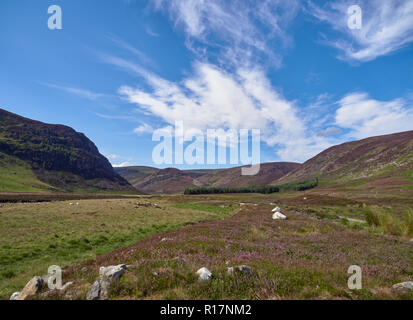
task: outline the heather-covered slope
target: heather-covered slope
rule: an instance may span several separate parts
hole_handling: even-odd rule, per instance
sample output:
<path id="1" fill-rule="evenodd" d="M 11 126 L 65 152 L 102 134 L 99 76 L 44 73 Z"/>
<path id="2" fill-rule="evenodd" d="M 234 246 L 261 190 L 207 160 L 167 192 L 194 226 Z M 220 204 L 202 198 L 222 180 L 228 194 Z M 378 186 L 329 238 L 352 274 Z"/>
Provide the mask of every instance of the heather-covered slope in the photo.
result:
<path id="1" fill-rule="evenodd" d="M 380 178 L 390 178 L 403 180 L 407 182 L 413 178 L 413 131 L 373 137 L 357 141 L 350 142 L 329 148 L 306 162 L 295 170 L 289 173 L 280 179 L 274 181 L 274 183 L 304 179 L 317 176 L 323 182 L 329 183 L 338 182 L 345 182 L 357 180 L 361 183 Z"/>
<path id="2" fill-rule="evenodd" d="M 37 191 L 45 190 L 78 191 L 86 190 L 90 191 L 107 190 L 133 190 L 130 184 L 116 173 L 107 159 L 101 155 L 95 145 L 83 134 L 77 132 L 68 126 L 47 124 L 22 117 L 4 110 L 0 108 L 0 147 L 2 170 L 1 168 L 2 180 L 1 191 Z M 32 182 L 21 182 L 27 175 L 32 176 Z M 28 174 L 22 175 L 22 170 L 28 170 Z M 10 176 L 11 171 L 15 172 Z"/>

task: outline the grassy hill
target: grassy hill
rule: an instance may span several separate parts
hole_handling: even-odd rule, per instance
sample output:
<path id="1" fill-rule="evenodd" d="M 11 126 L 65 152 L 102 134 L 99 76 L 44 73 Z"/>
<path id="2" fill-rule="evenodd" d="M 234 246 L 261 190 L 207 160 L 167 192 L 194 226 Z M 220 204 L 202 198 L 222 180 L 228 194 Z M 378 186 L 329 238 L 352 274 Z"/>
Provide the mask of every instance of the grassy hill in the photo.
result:
<path id="1" fill-rule="evenodd" d="M 346 143 L 332 147 L 322 152 L 299 167 L 272 183 L 276 183 L 300 180 L 312 177 L 318 177 L 321 185 L 343 184 L 357 186 L 361 186 L 365 185 L 370 187 L 394 184 L 405 187 L 411 187 L 413 179 L 413 131 L 379 136 Z"/>
<path id="2" fill-rule="evenodd" d="M 133 187 L 124 179 L 115 173 L 109 161 L 101 155 L 95 145 L 83 134 L 77 132 L 68 126 L 47 124 L 22 117 L 0 108 L 0 191 L 32 192 L 43 191 L 91 192 L 100 191 L 134 191 Z"/>

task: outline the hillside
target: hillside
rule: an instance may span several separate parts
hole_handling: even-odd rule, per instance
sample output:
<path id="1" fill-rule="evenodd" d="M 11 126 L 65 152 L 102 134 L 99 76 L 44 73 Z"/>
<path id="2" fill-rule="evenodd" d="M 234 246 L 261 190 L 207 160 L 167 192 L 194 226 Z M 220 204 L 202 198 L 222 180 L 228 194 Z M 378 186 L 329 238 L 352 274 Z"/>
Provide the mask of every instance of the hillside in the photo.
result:
<path id="1" fill-rule="evenodd" d="M 291 163 L 276 162 L 262 164 L 260 171 L 256 176 L 241 176 L 241 167 L 225 169 L 219 169 L 181 170 L 173 168 L 163 169 L 162 170 L 149 167 L 134 167 L 116 168 L 115 171 L 126 179 L 137 189 L 143 192 L 150 193 L 178 193 L 183 192 L 185 188 L 189 187 L 212 186 L 220 186 L 236 187 L 268 184 L 281 177 L 292 170 L 296 169 L 300 165 L 297 163 Z"/>
<path id="2" fill-rule="evenodd" d="M 69 127 L 62 125 L 47 124 L 22 117 L 0 108 L 0 172 L 1 178 L 0 191 L 68 191 L 73 192 L 115 190 L 130 191 L 134 188 L 123 178 L 115 173 L 109 161 L 100 154 L 96 146 L 83 133 L 79 133 Z"/>
<path id="3" fill-rule="evenodd" d="M 373 137 L 361 140 L 346 143 L 329 148 L 306 162 L 280 179 L 274 181 L 273 183 L 298 180 L 317 176 L 324 184 L 339 183 L 345 183 L 351 181 L 357 181 L 361 184 L 370 181 L 378 179 L 395 179 L 401 181 L 399 182 L 413 180 L 413 131 Z"/>

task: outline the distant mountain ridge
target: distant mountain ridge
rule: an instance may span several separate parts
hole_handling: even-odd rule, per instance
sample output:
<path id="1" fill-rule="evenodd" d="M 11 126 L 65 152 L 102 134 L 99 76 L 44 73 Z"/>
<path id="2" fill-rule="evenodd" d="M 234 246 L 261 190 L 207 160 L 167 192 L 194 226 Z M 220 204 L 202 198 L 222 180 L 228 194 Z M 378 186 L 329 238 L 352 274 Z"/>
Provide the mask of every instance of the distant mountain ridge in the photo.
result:
<path id="1" fill-rule="evenodd" d="M 297 168 L 300 164 L 288 162 L 275 162 L 261 164 L 260 171 L 256 176 L 241 176 L 241 167 L 225 169 L 215 169 L 181 170 L 174 168 L 160 169 L 149 167 L 133 167 L 115 168 L 115 171 L 121 175 L 131 183 L 137 189 L 143 192 L 150 193 L 179 193 L 184 191 L 187 187 L 191 188 L 203 186 L 235 187 L 259 185 L 269 184 L 274 180 Z"/>
<path id="2" fill-rule="evenodd" d="M 30 169 L 41 183 L 42 188 L 47 184 L 52 190 L 71 191 L 84 189 L 97 190 L 133 190 L 130 184 L 123 178 L 114 172 L 112 166 L 106 158 L 100 154 L 95 144 L 82 133 L 77 132 L 71 128 L 63 125 L 48 124 L 22 117 L 0 108 L 0 158 L 3 167 L 2 172 L 7 172 L 6 167 L 11 161 L 15 165 L 20 166 L 24 163 L 26 169 Z M 19 172 L 18 167 L 15 171 Z"/>

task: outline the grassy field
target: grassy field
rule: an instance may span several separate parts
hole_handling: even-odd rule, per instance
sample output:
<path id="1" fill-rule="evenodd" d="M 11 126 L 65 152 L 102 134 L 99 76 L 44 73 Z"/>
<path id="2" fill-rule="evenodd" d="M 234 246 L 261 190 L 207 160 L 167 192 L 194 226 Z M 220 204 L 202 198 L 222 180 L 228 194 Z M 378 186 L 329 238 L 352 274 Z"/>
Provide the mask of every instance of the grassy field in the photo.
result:
<path id="1" fill-rule="evenodd" d="M 139 206 L 135 203 L 149 200 L 127 198 L 125 199 L 108 199 L 63 201 L 44 203 L 26 203 L 4 204 L 0 210 L 0 297 L 7 298 L 11 293 L 20 289 L 33 274 L 46 274 L 48 266 L 56 264 L 64 268 L 73 263 L 103 254 L 120 247 L 132 244 L 148 236 L 191 223 L 208 220 L 216 220 L 232 214 L 235 210 L 229 207 L 223 208 L 216 206 L 201 207 L 188 205 L 182 208 L 171 202 L 161 201 L 156 200 L 160 208 Z"/>
<path id="2" fill-rule="evenodd" d="M 320 189 L 302 193 L 296 192 L 270 195 L 252 194 L 146 196 L 139 198 L 83 200 L 70 206 L 68 201 L 31 204 L 7 204 L 0 209 L 1 254 L 0 258 L 1 272 L 0 289 L 2 298 L 7 298 L 12 292 L 20 289 L 33 275 L 45 275 L 48 265 L 57 264 L 65 269 L 63 281 L 76 281 L 75 285 L 63 296 L 52 297 L 59 299 L 63 298 L 84 299 L 91 285 L 98 276 L 99 267 L 122 263 L 133 265 L 111 291 L 111 299 L 413 299 L 412 293 L 400 293 L 390 290 L 394 283 L 413 280 L 412 198 L 360 194 L 347 198 L 322 194 L 331 191 Z M 347 286 L 349 265 L 359 265 L 363 272 L 363 289 L 352 291 Z M 240 274 L 229 276 L 226 272 L 228 267 L 243 264 L 252 267 L 254 271 L 251 277 Z M 199 282 L 195 273 L 200 267 L 207 267 L 215 275 L 211 282 Z M 288 220 L 271 220 L 271 210 L 276 204 L 280 206 Z M 135 203 L 144 201 L 158 204 L 160 208 L 139 206 Z"/>

